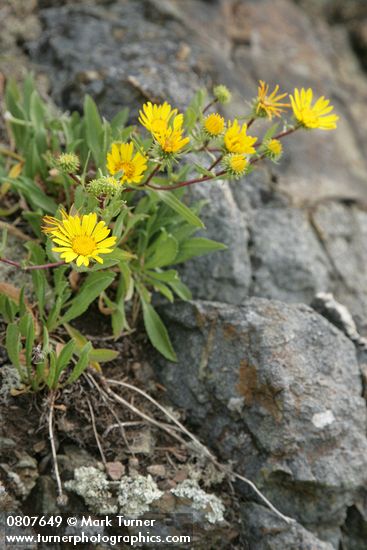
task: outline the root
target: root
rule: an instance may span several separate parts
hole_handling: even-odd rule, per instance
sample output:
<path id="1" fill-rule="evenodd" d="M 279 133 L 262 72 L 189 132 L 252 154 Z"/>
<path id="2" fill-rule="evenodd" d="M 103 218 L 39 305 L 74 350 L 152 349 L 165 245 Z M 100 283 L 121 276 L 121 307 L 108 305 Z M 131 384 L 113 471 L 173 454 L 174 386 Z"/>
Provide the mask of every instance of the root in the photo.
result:
<path id="1" fill-rule="evenodd" d="M 295 523 L 294 519 L 284 515 L 267 499 L 251 480 L 235 472 L 228 466 L 219 463 L 216 458 L 205 445 L 204 445 L 179 421 L 164 407 L 145 392 L 139 388 L 125 382 L 105 378 L 100 374 L 96 374 L 94 370 L 93 374 L 87 374 L 88 378 L 94 379 L 94 384 L 100 393 L 106 398 L 108 397 L 127 408 L 145 421 L 159 428 L 167 433 L 187 448 L 192 449 L 193 447 L 205 456 L 221 471 L 231 480 L 236 479 L 246 483 L 266 505 L 270 509 L 279 517 L 288 524 Z M 125 399 L 113 391 L 110 386 L 116 385 L 139 394 L 158 408 L 175 426 L 160 422 L 140 410 Z M 101 385 L 99 385 L 95 379 L 97 375 Z M 184 440 L 183 435 L 187 437 L 190 441 Z"/>
<path id="2" fill-rule="evenodd" d="M 48 425 L 49 429 L 49 436 L 51 448 L 54 470 L 57 485 L 58 493 L 57 503 L 61 506 L 67 505 L 67 496 L 63 493 L 62 484 L 60 476 L 57 458 L 56 448 L 54 435 L 53 424 L 54 412 L 55 400 L 56 396 L 55 392 L 51 392 L 50 400 L 49 419 Z"/>
<path id="3" fill-rule="evenodd" d="M 96 426 L 94 411 L 89 399 L 87 396 L 87 401 L 90 413 L 92 424 L 94 434 L 95 438 L 100 454 L 104 466 L 106 470 L 106 467 L 107 463 L 103 449 L 101 444 Z"/>

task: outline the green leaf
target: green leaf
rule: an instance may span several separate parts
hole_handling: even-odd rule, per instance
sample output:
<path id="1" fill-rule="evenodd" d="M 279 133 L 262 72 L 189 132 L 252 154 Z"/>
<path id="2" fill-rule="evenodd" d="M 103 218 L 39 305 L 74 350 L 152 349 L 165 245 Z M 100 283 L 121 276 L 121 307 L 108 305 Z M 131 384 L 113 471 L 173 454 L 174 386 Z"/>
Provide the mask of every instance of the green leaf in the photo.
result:
<path id="1" fill-rule="evenodd" d="M 109 349 L 101 348 L 95 348 L 97 349 L 92 349 L 89 356 L 90 361 L 94 361 L 100 363 L 102 363 L 112 361 L 118 357 L 119 355 L 119 351 Z"/>
<path id="2" fill-rule="evenodd" d="M 179 297 L 180 298 L 185 301 L 190 300 L 192 299 L 192 295 L 190 290 L 180 279 L 169 284 L 172 289 Z"/>
<path id="3" fill-rule="evenodd" d="M 209 177 L 213 176 L 213 173 L 204 167 L 196 163 L 194 163 L 195 168 L 198 173 L 204 176 L 209 176 Z"/>
<path id="4" fill-rule="evenodd" d="M 168 334 L 167 330 L 160 317 L 151 304 L 148 303 L 142 299 L 143 314 L 144 324 L 150 341 L 155 348 L 167 359 L 173 362 L 177 362 L 177 358 Z"/>
<path id="5" fill-rule="evenodd" d="M 55 380 L 58 381 L 62 372 L 69 364 L 74 353 L 75 349 L 75 342 L 72 338 L 62 349 L 59 355 L 56 360 L 56 373 Z"/>
<path id="6" fill-rule="evenodd" d="M 103 291 L 111 284 L 115 277 L 115 273 L 107 272 L 97 272 L 89 274 L 77 295 L 72 301 L 70 307 L 61 319 L 61 323 L 66 323 L 79 316 L 87 310 L 89 306 L 99 295 Z"/>
<path id="7" fill-rule="evenodd" d="M 49 355 L 49 368 L 47 376 L 46 381 L 47 386 L 51 389 L 53 389 L 55 384 L 57 383 L 56 374 L 56 356 L 55 354 L 52 350 Z"/>
<path id="8" fill-rule="evenodd" d="M 129 108 L 125 107 L 115 115 L 110 124 L 112 133 L 113 139 L 116 139 L 118 137 L 118 133 L 125 125 L 128 119 L 129 113 Z"/>
<path id="9" fill-rule="evenodd" d="M 193 211 L 180 201 L 172 192 L 168 191 L 156 191 L 153 193 L 156 193 L 162 202 L 166 204 L 177 213 L 191 225 L 201 228 L 205 228 L 204 224 L 197 215 L 193 213 Z"/>
<path id="10" fill-rule="evenodd" d="M 89 358 L 90 352 L 92 348 L 92 345 L 89 341 L 84 347 L 81 352 L 80 357 L 68 379 L 66 380 L 65 385 L 71 384 L 77 380 L 88 366 L 89 362 Z"/>
<path id="11" fill-rule="evenodd" d="M 84 101 L 84 111 L 86 126 L 86 138 L 88 146 L 92 153 L 95 162 L 98 166 L 100 163 L 101 152 L 103 144 L 103 124 L 96 105 L 92 98 L 87 94 Z"/>
<path id="12" fill-rule="evenodd" d="M 0 178 L 1 182 L 8 181 L 15 190 L 25 197 L 30 206 L 35 210 L 41 209 L 48 214 L 54 214 L 57 209 L 56 203 L 41 190 L 32 179 L 24 176 L 21 176 L 16 179 L 12 179 L 7 177 Z"/>
<path id="13" fill-rule="evenodd" d="M 173 236 L 168 234 L 164 231 L 162 231 L 161 235 L 157 238 L 153 244 L 148 248 L 146 258 L 144 265 L 147 269 L 164 267 L 165 266 L 173 263 L 177 255 L 178 251 L 178 242 Z"/>
<path id="14" fill-rule="evenodd" d="M 228 247 L 222 243 L 216 241 L 201 237 L 195 237 L 185 241 L 180 245 L 180 249 L 175 261 L 175 263 L 180 263 L 184 262 L 192 257 L 199 256 L 209 253 L 220 250 L 224 250 Z"/>
<path id="15" fill-rule="evenodd" d="M 171 270 L 161 271 L 146 271 L 145 274 L 151 278 L 156 279 L 160 281 L 169 283 L 174 282 L 178 280 L 178 273 L 176 270 L 170 269 Z"/>
<path id="16" fill-rule="evenodd" d="M 264 143 L 272 138 L 275 134 L 278 128 L 279 124 L 280 123 L 276 123 L 270 127 L 265 133 L 263 137 L 262 142 Z"/>
<path id="17" fill-rule="evenodd" d="M 20 368 L 20 363 L 19 356 L 21 347 L 20 342 L 20 332 L 18 326 L 13 323 L 7 326 L 6 337 L 6 349 L 10 360 L 14 366 L 18 369 Z"/>

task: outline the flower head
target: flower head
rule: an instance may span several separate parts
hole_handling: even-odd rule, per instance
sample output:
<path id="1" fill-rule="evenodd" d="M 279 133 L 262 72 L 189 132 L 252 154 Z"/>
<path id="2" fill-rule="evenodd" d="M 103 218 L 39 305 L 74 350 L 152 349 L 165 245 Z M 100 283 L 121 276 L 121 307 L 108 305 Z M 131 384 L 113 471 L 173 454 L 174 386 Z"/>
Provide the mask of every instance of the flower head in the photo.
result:
<path id="1" fill-rule="evenodd" d="M 231 93 L 225 85 L 218 85 L 213 88 L 213 94 L 217 101 L 218 101 L 223 104 L 225 104 L 231 101 L 232 95 Z"/>
<path id="2" fill-rule="evenodd" d="M 112 146 L 111 151 L 107 156 L 107 170 L 113 175 L 121 173 L 120 182 L 123 183 L 130 183 L 139 184 L 143 178 L 145 172 L 147 168 L 147 158 L 139 152 L 134 153 L 134 144 L 130 142 L 121 144 L 113 143 Z"/>
<path id="3" fill-rule="evenodd" d="M 225 126 L 225 122 L 223 117 L 217 113 L 214 113 L 207 116 L 204 120 L 204 125 L 205 133 L 210 137 L 216 137 L 222 134 L 224 130 Z"/>
<path id="4" fill-rule="evenodd" d="M 70 173 L 75 173 L 78 171 L 80 164 L 79 159 L 77 155 L 73 153 L 63 153 L 58 156 L 56 161 L 57 163 L 57 167 L 61 169 L 63 171 Z"/>
<path id="5" fill-rule="evenodd" d="M 225 155 L 223 159 L 223 164 L 228 174 L 236 179 L 240 177 L 245 173 L 249 163 L 244 154 L 240 153 L 233 153 Z"/>
<path id="6" fill-rule="evenodd" d="M 91 180 L 88 184 L 88 192 L 92 195 L 96 197 L 104 196 L 109 197 L 115 196 L 120 194 L 123 188 L 118 180 L 112 176 L 102 176 L 99 178 Z"/>
<path id="7" fill-rule="evenodd" d="M 253 146 L 257 139 L 256 137 L 252 137 L 247 135 L 247 125 L 243 123 L 242 128 L 236 119 L 232 122 L 233 123 L 229 122 L 227 131 L 225 132 L 224 141 L 227 151 L 234 153 L 250 154 L 255 153 L 255 149 Z"/>
<path id="8" fill-rule="evenodd" d="M 183 116 L 184 115 L 180 114 L 175 116 L 172 122 L 172 126 L 167 126 L 166 128 L 156 132 L 154 132 L 154 136 L 164 154 L 175 154 L 182 150 L 183 147 L 190 141 L 188 137 L 183 137 Z"/>
<path id="9" fill-rule="evenodd" d="M 285 93 L 278 94 L 279 88 L 277 84 L 273 91 L 269 94 L 269 85 L 264 82 L 265 81 L 259 80 L 258 95 L 255 101 L 255 115 L 259 117 L 266 117 L 271 120 L 273 116 L 280 117 L 285 110 L 291 106 L 289 103 L 284 103 L 280 101 L 289 94 Z"/>
<path id="10" fill-rule="evenodd" d="M 50 216 L 43 217 L 44 224 L 43 229 L 44 233 L 48 234 L 56 246 L 51 250 L 61 254 L 59 255 L 67 264 L 75 260 L 78 267 L 83 265 L 88 267 L 90 260 L 94 260 L 102 264 L 103 260 L 99 255 L 111 253 L 116 243 L 116 237 L 112 236 L 108 237 L 110 230 L 106 225 L 104 221 L 97 222 L 97 215 L 94 213 L 83 215 L 71 215 L 62 210 L 61 213 L 63 219 L 59 220 Z"/>
<path id="11" fill-rule="evenodd" d="M 166 101 L 161 105 L 153 105 L 150 101 L 149 103 L 144 104 L 142 110 L 139 111 L 139 122 L 149 131 L 154 134 L 156 132 L 160 132 L 166 129 L 168 126 L 170 119 L 177 114 L 177 109 L 173 109 Z"/>
<path id="12" fill-rule="evenodd" d="M 336 114 L 330 114 L 334 107 L 330 105 L 330 101 L 321 96 L 312 106 L 313 92 L 311 88 L 306 90 L 303 88 L 300 90 L 295 88 L 293 97 L 291 94 L 290 98 L 293 111 L 295 117 L 302 126 L 312 129 L 318 128 L 324 130 L 331 130 L 336 129 L 339 118 Z"/>
<path id="13" fill-rule="evenodd" d="M 269 139 L 264 143 L 265 149 L 265 155 L 272 160 L 278 160 L 281 156 L 283 151 L 283 147 L 281 142 L 277 139 Z"/>

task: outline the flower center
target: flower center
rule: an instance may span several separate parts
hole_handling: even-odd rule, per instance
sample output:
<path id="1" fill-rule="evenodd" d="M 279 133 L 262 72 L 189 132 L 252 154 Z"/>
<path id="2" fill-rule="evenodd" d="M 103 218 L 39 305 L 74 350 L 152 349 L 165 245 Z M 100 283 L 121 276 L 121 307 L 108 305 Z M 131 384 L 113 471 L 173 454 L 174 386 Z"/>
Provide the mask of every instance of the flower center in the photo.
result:
<path id="1" fill-rule="evenodd" d="M 84 235 L 74 237 L 72 244 L 73 251 L 78 254 L 83 256 L 87 256 L 91 254 L 96 248 L 96 242 L 92 237 Z"/>
<path id="2" fill-rule="evenodd" d="M 122 163 L 121 164 L 121 168 L 123 172 L 123 174 L 127 179 L 131 179 L 134 176 L 135 170 L 134 164 L 131 162 L 124 162 Z"/>

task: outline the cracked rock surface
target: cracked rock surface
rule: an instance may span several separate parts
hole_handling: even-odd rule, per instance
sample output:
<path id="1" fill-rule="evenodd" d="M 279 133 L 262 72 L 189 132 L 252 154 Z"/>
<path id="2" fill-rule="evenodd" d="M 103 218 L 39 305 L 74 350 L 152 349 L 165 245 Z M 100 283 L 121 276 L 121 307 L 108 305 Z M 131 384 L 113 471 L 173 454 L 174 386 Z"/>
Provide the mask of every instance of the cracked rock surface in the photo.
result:
<path id="1" fill-rule="evenodd" d="M 336 132 L 301 133 L 285 143 L 285 153 L 279 165 L 263 165 L 247 179 L 229 184 L 218 182 L 189 190 L 192 200 L 208 199 L 209 203 L 202 213 L 208 230 L 205 235 L 227 243 L 228 250 L 190 261 L 183 269 L 184 280 L 193 288 L 194 303 L 165 306 L 161 309 L 179 356 L 179 364 L 174 366 L 157 357 L 156 372 L 167 387 L 170 400 L 187 411 L 187 419 L 224 460 L 234 460 L 236 469 L 255 480 L 282 511 L 297 518 L 298 524 L 290 528 L 279 524 L 272 514 L 254 502 L 254 494 L 239 486 L 248 502 L 242 508 L 245 537 L 251 549 L 339 549 L 365 550 L 365 533 L 367 528 L 366 487 L 366 403 L 362 396 L 362 376 L 367 360 L 344 334 L 308 307 L 317 292 L 330 293 L 348 308 L 362 336 L 367 336 L 367 164 L 367 78 L 360 65 L 365 65 L 366 43 L 366 9 L 363 1 L 222 0 L 214 1 L 186 0 L 123 0 L 68 2 L 39 0 L 38 32 L 26 35 L 24 49 L 50 84 L 50 92 L 60 107 L 80 109 L 84 93 L 92 94 L 105 115 L 112 116 L 122 105 L 130 105 L 132 122 L 143 100 L 169 100 L 183 109 L 199 86 L 222 82 L 233 91 L 233 102 L 222 112 L 229 117 L 243 111 L 243 100 L 255 94 L 258 78 L 280 84 L 282 89 L 304 86 L 330 97 L 341 119 Z"/>

